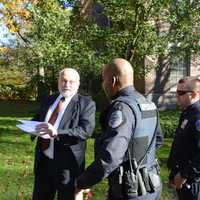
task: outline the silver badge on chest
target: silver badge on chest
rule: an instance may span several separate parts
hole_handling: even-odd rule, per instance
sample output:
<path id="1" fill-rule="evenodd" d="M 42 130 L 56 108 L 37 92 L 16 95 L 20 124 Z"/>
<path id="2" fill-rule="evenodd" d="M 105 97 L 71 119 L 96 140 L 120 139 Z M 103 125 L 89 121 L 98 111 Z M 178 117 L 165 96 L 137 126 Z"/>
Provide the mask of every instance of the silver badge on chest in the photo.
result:
<path id="1" fill-rule="evenodd" d="M 185 129 L 186 126 L 188 122 L 187 118 L 186 120 L 185 118 L 181 125 L 181 129 Z"/>

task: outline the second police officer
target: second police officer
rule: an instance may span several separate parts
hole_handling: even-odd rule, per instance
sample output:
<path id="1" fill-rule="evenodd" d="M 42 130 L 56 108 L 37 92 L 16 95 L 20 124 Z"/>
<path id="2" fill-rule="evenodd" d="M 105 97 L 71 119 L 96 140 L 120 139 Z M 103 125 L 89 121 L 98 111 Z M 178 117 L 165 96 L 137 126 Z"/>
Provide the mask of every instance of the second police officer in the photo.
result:
<path id="1" fill-rule="evenodd" d="M 177 100 L 182 110 L 177 129 L 176 128 L 174 139 L 168 161 L 168 167 L 170 171 L 169 179 L 169 183 L 176 187 L 179 200 L 200 200 L 200 100 L 200 81 L 199 77 L 186 77 L 178 81 L 177 88 Z"/>
<path id="2" fill-rule="evenodd" d="M 163 135 L 160 126 L 157 110 L 155 104 L 148 100 L 134 89 L 133 82 L 133 70 L 131 64 L 127 61 L 121 58 L 116 58 L 104 67 L 102 73 L 102 86 L 106 94 L 110 101 L 109 105 L 101 115 L 100 120 L 102 129 L 102 133 L 97 143 L 95 151 L 97 152 L 93 162 L 82 175 L 77 178 L 76 183 L 77 192 L 75 197 L 83 191 L 83 189 L 89 188 L 103 179 L 103 178 L 108 177 L 109 190 L 107 200 L 140 200 L 144 199 L 153 200 L 159 199 L 162 188 L 162 184 L 160 179 L 158 163 L 156 161 L 155 152 L 157 147 L 161 145 L 163 141 Z"/>

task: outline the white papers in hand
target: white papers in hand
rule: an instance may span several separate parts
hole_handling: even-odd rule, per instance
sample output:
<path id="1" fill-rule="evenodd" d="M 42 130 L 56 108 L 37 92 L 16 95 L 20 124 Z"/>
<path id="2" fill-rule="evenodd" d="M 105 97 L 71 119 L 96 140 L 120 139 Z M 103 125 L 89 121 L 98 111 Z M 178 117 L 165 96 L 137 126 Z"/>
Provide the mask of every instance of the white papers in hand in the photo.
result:
<path id="1" fill-rule="evenodd" d="M 45 134 L 41 132 L 36 132 L 36 126 L 41 123 L 45 123 L 43 122 L 34 121 L 26 120 L 17 120 L 23 124 L 20 124 L 16 125 L 19 129 L 23 131 L 32 135 L 39 136 L 45 139 L 50 139 L 50 136 L 47 134 Z"/>

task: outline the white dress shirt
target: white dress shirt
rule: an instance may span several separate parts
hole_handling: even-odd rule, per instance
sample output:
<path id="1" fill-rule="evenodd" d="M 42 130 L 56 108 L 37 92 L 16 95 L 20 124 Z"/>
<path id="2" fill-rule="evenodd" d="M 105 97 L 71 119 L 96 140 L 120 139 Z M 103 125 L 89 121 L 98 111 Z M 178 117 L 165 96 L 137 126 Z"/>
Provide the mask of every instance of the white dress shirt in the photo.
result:
<path id="1" fill-rule="evenodd" d="M 65 100 L 63 101 L 61 109 L 55 122 L 53 126 L 54 126 L 55 129 L 58 129 L 60 123 L 64 113 L 69 103 L 74 95 L 73 95 L 69 97 L 65 97 Z M 51 137 L 50 142 L 48 149 L 46 149 L 43 153 L 48 157 L 51 159 L 55 158 L 54 157 L 54 138 L 52 138 Z M 48 122 L 50 118 L 58 103 L 62 97 L 62 95 L 59 95 L 56 100 L 49 109 L 47 113 L 45 118 L 45 122 Z"/>

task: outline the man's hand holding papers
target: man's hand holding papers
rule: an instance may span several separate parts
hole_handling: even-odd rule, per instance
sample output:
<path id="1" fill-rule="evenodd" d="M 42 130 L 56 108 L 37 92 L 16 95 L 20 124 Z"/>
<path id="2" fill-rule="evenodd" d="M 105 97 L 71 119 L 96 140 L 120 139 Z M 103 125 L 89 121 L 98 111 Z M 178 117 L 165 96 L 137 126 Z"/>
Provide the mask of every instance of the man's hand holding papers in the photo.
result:
<path id="1" fill-rule="evenodd" d="M 57 134 L 57 131 L 52 124 L 48 123 L 41 123 L 36 126 L 36 131 L 40 133 L 40 135 L 44 135 L 47 134 L 51 137 L 53 137 L 53 138 L 57 136 L 58 132 Z"/>
<path id="2" fill-rule="evenodd" d="M 41 126 L 43 127 L 45 123 L 47 127 L 48 124 L 50 123 L 41 122 L 37 121 L 23 120 L 17 120 L 22 123 L 17 125 L 16 125 L 19 129 L 27 133 L 32 135 L 41 137 L 45 139 L 50 139 L 51 137 L 49 133 L 49 131 L 44 128 L 40 128 Z M 52 135 L 53 137 L 53 134 Z"/>

